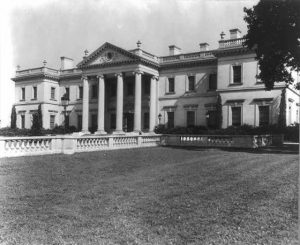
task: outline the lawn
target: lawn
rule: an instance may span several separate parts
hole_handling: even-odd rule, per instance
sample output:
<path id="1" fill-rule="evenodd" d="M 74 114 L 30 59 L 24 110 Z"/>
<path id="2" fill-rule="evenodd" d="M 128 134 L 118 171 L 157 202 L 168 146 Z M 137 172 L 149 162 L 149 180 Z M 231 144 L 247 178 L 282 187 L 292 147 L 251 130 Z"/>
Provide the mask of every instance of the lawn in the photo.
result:
<path id="1" fill-rule="evenodd" d="M 0 160 L 0 244 L 112 244 L 179 244 L 297 244 L 298 157 L 297 150 L 284 152 L 278 151 L 229 151 L 217 149 L 177 148 L 150 148 L 76 154 L 13 158 Z"/>

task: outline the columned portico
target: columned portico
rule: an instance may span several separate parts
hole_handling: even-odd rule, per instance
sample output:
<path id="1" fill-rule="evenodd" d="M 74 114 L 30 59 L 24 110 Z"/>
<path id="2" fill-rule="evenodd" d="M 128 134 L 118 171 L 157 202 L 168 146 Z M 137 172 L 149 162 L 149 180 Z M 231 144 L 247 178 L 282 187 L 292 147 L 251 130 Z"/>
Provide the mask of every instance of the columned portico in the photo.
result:
<path id="1" fill-rule="evenodd" d="M 88 128 L 89 122 L 89 84 L 87 75 L 82 77 L 83 85 L 83 97 L 82 102 L 83 100 L 82 109 L 82 133 L 87 134 L 89 134 L 90 133 Z"/>
<path id="2" fill-rule="evenodd" d="M 116 110 L 116 130 L 112 133 L 115 134 L 124 134 L 123 127 L 123 75 L 122 73 L 119 73 L 115 74 L 117 77 L 117 103 Z"/>
<path id="3" fill-rule="evenodd" d="M 134 72 L 135 76 L 135 95 L 134 114 L 134 132 L 141 132 L 141 118 L 142 100 L 142 94 L 141 90 L 142 84 L 142 80 L 141 78 L 143 73 L 141 71 L 138 71 Z"/>
<path id="4" fill-rule="evenodd" d="M 98 80 L 98 119 L 98 126 L 97 130 L 95 134 L 107 134 L 104 129 L 104 125 L 105 109 L 105 86 L 104 75 L 99 75 L 97 76 Z"/>
<path id="5" fill-rule="evenodd" d="M 150 107 L 149 124 L 149 132 L 153 132 L 154 130 L 156 119 L 156 87 L 158 78 L 157 76 L 153 76 L 151 77 L 150 94 Z"/>

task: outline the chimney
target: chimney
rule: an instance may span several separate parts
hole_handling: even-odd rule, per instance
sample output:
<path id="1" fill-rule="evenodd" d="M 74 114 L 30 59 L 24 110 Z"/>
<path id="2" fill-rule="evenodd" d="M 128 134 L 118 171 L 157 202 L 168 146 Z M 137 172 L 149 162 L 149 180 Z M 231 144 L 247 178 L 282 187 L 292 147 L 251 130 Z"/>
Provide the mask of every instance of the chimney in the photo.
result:
<path id="1" fill-rule="evenodd" d="M 200 46 L 200 51 L 207 51 L 208 49 L 209 44 L 207 43 L 201 43 L 199 44 Z"/>
<path id="2" fill-rule="evenodd" d="M 236 39 L 241 37 L 241 31 L 237 28 L 235 29 L 228 30 L 230 31 L 230 39 Z"/>
<path id="3" fill-rule="evenodd" d="M 74 68 L 74 64 L 73 59 L 65 57 L 60 57 L 61 61 L 61 65 L 60 70 L 72 69 Z"/>
<path id="4" fill-rule="evenodd" d="M 169 54 L 170 56 L 175 55 L 181 54 L 181 49 L 178 47 L 174 45 L 170 45 L 169 48 Z"/>

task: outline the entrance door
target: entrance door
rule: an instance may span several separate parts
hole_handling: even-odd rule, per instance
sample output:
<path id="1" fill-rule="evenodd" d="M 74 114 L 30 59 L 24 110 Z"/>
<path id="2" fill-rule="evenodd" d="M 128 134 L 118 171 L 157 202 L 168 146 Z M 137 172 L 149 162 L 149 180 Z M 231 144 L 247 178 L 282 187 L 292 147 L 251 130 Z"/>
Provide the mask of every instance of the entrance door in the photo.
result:
<path id="1" fill-rule="evenodd" d="M 134 123 L 134 113 L 125 113 L 124 116 L 124 129 L 122 129 L 126 132 L 131 132 L 133 131 Z"/>

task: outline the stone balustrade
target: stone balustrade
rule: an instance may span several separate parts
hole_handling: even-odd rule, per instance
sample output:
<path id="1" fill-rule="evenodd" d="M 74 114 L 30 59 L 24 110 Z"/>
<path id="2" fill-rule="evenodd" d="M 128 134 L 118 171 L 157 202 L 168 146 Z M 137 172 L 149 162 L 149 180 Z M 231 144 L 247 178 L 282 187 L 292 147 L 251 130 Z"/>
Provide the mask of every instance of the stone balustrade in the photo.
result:
<path id="1" fill-rule="evenodd" d="M 198 59 L 205 59 L 212 58 L 216 57 L 214 56 L 212 51 L 201 51 L 203 52 L 199 52 L 184 54 L 180 54 L 171 56 L 167 56 L 161 57 L 159 59 L 161 64 L 162 63 L 166 63 L 180 61 L 186 61 Z"/>
<path id="2" fill-rule="evenodd" d="M 62 136 L 57 136 L 21 137 L 0 137 L 0 157 L 10 157 L 36 155 L 55 154 L 61 153 L 66 154 L 73 154 L 77 152 L 85 152 L 107 150 L 122 149 L 144 147 L 149 147 L 162 145 L 165 146 L 186 146 L 209 147 L 246 148 L 256 148 L 267 147 L 273 145 L 283 145 L 283 135 L 153 135 L 107 136 L 98 136 L 94 135 L 90 136 L 60 135 Z"/>
<path id="3" fill-rule="evenodd" d="M 164 135 L 162 137 L 161 144 L 168 146 L 191 146 L 214 147 L 221 147 L 242 148 L 258 148 L 270 146 L 275 145 L 283 145 L 283 135 Z"/>
<path id="4" fill-rule="evenodd" d="M 16 77 L 20 76 L 29 75 L 44 74 L 59 75 L 60 73 L 60 71 L 58 70 L 46 67 L 41 67 L 37 68 L 22 70 L 17 70 L 16 73 Z"/>
<path id="5" fill-rule="evenodd" d="M 11 157 L 22 156 L 37 155 L 56 154 L 60 153 L 67 154 L 72 154 L 78 152 L 84 152 L 106 150 L 121 149 L 141 147 L 145 147 L 158 146 L 160 143 L 160 135 L 147 135 L 125 136 L 84 136 L 64 135 L 59 136 L 54 136 L 18 137 L 0 137 L 0 157 Z"/>
<path id="6" fill-rule="evenodd" d="M 233 47 L 242 46 L 246 39 L 244 38 L 237 38 L 237 39 L 221 40 L 219 42 L 219 48 L 229 48 Z"/>

